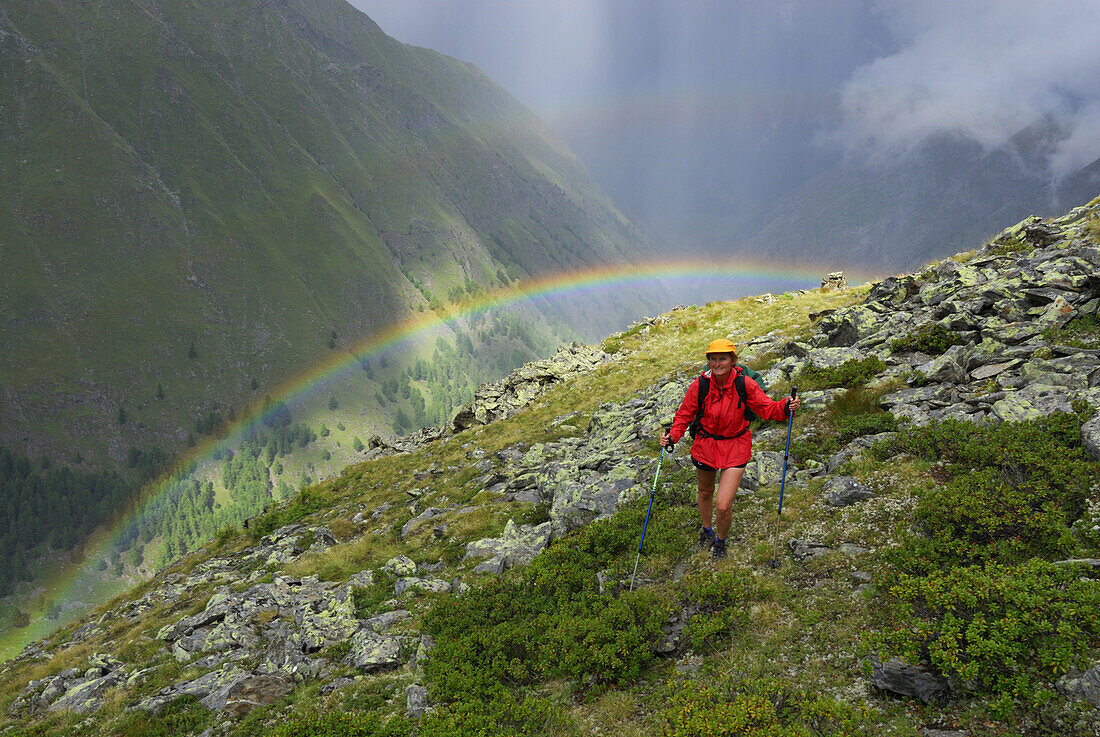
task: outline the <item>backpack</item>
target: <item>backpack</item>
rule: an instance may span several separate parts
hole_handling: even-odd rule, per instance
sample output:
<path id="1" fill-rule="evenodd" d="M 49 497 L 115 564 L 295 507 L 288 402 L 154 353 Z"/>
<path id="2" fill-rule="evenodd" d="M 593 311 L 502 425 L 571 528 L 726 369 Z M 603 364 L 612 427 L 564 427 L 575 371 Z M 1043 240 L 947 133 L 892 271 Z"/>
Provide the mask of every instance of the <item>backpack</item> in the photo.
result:
<path id="1" fill-rule="evenodd" d="M 702 428 L 701 421 L 704 409 L 704 401 L 709 391 L 710 380 L 708 376 L 703 375 L 699 377 L 698 390 L 698 401 L 695 417 L 688 427 L 688 432 L 693 439 L 698 434 L 717 439 L 730 439 L 738 437 L 750 428 L 747 427 L 735 436 L 729 437 L 715 435 Z M 738 395 L 739 403 L 743 411 L 746 422 L 750 423 L 759 418 L 749 407 L 747 403 L 747 394 L 745 386 L 745 376 L 747 375 L 755 380 L 762 390 L 766 391 L 766 385 L 759 373 L 747 367 L 742 366 L 742 372 L 737 374 L 734 383 L 734 387 Z"/>

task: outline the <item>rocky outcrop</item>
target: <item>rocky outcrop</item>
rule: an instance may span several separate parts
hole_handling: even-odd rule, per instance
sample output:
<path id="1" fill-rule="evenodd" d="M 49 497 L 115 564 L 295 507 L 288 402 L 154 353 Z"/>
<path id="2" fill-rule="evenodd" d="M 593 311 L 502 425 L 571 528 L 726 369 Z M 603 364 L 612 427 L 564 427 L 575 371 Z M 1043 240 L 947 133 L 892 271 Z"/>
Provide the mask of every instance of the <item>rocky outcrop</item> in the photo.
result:
<path id="1" fill-rule="evenodd" d="M 525 364 L 500 381 L 484 385 L 478 389 L 472 402 L 459 409 L 452 422 L 453 431 L 459 431 L 511 416 L 531 402 L 550 386 L 579 373 L 590 371 L 611 358 L 597 348 L 573 343 L 560 349 L 552 359 Z"/>

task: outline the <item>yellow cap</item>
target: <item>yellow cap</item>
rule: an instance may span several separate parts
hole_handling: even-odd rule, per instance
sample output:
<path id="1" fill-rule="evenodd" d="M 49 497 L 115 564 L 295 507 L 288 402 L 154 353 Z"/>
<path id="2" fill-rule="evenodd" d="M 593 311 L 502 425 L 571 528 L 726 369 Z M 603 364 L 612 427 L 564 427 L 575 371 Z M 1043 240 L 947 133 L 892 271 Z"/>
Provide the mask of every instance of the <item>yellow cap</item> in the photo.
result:
<path id="1" fill-rule="evenodd" d="M 716 339 L 710 343 L 706 350 L 706 354 L 719 353 L 730 353 L 736 356 L 736 348 L 734 344 L 727 339 Z"/>

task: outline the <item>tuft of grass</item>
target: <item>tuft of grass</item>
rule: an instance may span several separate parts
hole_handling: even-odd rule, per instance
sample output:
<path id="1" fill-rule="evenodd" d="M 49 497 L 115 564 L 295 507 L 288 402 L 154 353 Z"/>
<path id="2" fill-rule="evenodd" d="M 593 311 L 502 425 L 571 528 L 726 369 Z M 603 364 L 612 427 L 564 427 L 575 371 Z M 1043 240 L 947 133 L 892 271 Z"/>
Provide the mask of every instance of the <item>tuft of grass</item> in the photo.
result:
<path id="1" fill-rule="evenodd" d="M 803 368 L 794 382 L 804 390 L 820 390 L 832 388 L 856 388 L 864 386 L 887 368 L 885 363 L 875 355 L 862 359 L 850 359 L 835 367 L 817 367 L 811 363 Z"/>

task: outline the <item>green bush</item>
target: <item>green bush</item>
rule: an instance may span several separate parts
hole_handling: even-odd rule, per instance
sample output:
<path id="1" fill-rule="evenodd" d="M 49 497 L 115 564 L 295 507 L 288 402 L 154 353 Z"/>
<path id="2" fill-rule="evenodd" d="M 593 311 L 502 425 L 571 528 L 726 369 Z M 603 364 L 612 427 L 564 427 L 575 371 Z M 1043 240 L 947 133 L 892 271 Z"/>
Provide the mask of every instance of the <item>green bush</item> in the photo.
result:
<path id="1" fill-rule="evenodd" d="M 521 735 L 562 737 L 567 734 L 581 734 L 574 726 L 567 711 L 547 699 L 528 695 L 518 701 L 512 694 L 505 694 L 492 702 L 460 702 L 441 706 L 423 718 L 418 737 L 488 737 L 496 735 Z"/>
<path id="2" fill-rule="evenodd" d="M 669 616 L 680 607 L 675 599 L 650 588 L 626 593 L 611 585 L 601 594 L 597 576 L 603 571 L 612 581 L 628 578 L 648 500 L 643 497 L 608 520 L 598 521 L 557 541 L 531 563 L 464 595 L 441 601 L 423 618 L 423 630 L 434 637 L 437 644 L 424 670 L 433 697 L 443 708 L 431 722 L 456 731 L 459 724 L 478 734 L 479 724 L 493 725 L 503 720 L 513 724 L 557 718 L 529 696 L 529 690 L 551 681 L 568 680 L 599 691 L 610 684 L 624 685 L 636 681 L 656 658 L 655 650 Z M 662 485 L 656 502 L 662 510 L 660 524 L 651 523 L 646 539 L 646 559 L 659 559 L 679 555 L 690 544 L 694 516 L 691 508 L 675 502 L 675 484 Z M 437 734 L 452 734 L 439 725 Z"/>
<path id="3" fill-rule="evenodd" d="M 857 437 L 876 434 L 898 430 L 898 423 L 896 418 L 888 412 L 879 412 L 870 414 L 856 415 L 842 418 L 837 422 L 839 442 L 846 443 Z"/>
<path id="4" fill-rule="evenodd" d="M 702 737 L 738 735 L 752 737 L 810 737 L 816 735 L 870 735 L 879 733 L 866 710 L 841 703 L 824 696 L 816 696 L 798 692 L 782 682 L 773 680 L 745 681 L 737 683 L 723 683 L 719 678 L 716 682 L 678 682 L 668 688 L 663 700 L 665 706 L 657 713 L 658 733 L 667 737 Z"/>
<path id="5" fill-rule="evenodd" d="M 1048 342 L 1072 347 L 1089 349 L 1100 346 L 1100 318 L 1095 315 L 1085 315 L 1076 318 L 1060 329 L 1052 328 L 1045 331 L 1043 335 Z"/>
<path id="6" fill-rule="evenodd" d="M 1100 589 L 1093 580 L 1082 580 L 1080 567 L 1058 566 L 1036 559 L 1015 567 L 996 564 L 966 567 L 922 576 L 902 576 L 889 592 L 902 614 L 899 626 L 873 639 L 914 662 L 923 661 L 956 680 L 957 689 L 1039 699 L 1050 695 L 1040 685 L 1056 679 L 1074 667 L 1084 666 L 1100 645 Z"/>
<path id="7" fill-rule="evenodd" d="M 835 367 L 817 367 L 811 363 L 804 368 L 792 383 L 804 391 L 834 388 L 856 388 L 865 386 L 872 379 L 887 368 L 885 363 L 875 355 L 862 359 L 850 359 Z"/>
<path id="8" fill-rule="evenodd" d="M 953 345 L 961 345 L 965 342 L 958 333 L 940 324 L 937 323 L 923 326 L 891 342 L 890 348 L 893 353 L 920 352 L 935 356 L 942 355 Z"/>
<path id="9" fill-rule="evenodd" d="M 902 430 L 894 441 L 879 446 L 882 458 L 904 451 L 943 465 L 936 467 L 938 483 L 921 496 L 915 512 L 921 535 L 910 535 L 901 547 L 890 554 L 894 563 L 908 573 L 928 573 L 949 566 L 982 562 L 1019 563 L 1031 557 L 1064 557 L 1081 552 L 1079 543 L 1069 528 L 1083 514 L 1091 486 L 1100 480 L 1097 464 L 1089 460 L 1080 443 L 1081 415 L 1060 413 L 1031 421 L 988 426 L 955 420 Z"/>
<path id="10" fill-rule="evenodd" d="M 685 629 L 685 633 L 694 651 L 700 651 L 706 646 L 715 644 L 726 639 L 733 633 L 746 627 L 750 621 L 748 611 L 750 603 L 761 599 L 756 580 L 746 576 L 742 572 L 722 571 L 707 569 L 680 579 L 677 586 L 682 599 L 693 612 Z"/>
<path id="11" fill-rule="evenodd" d="M 411 723 L 401 718 L 393 718 L 387 721 L 375 713 L 349 713 L 334 711 L 335 712 L 293 714 L 268 733 L 273 737 L 408 737 L 412 732 Z"/>

